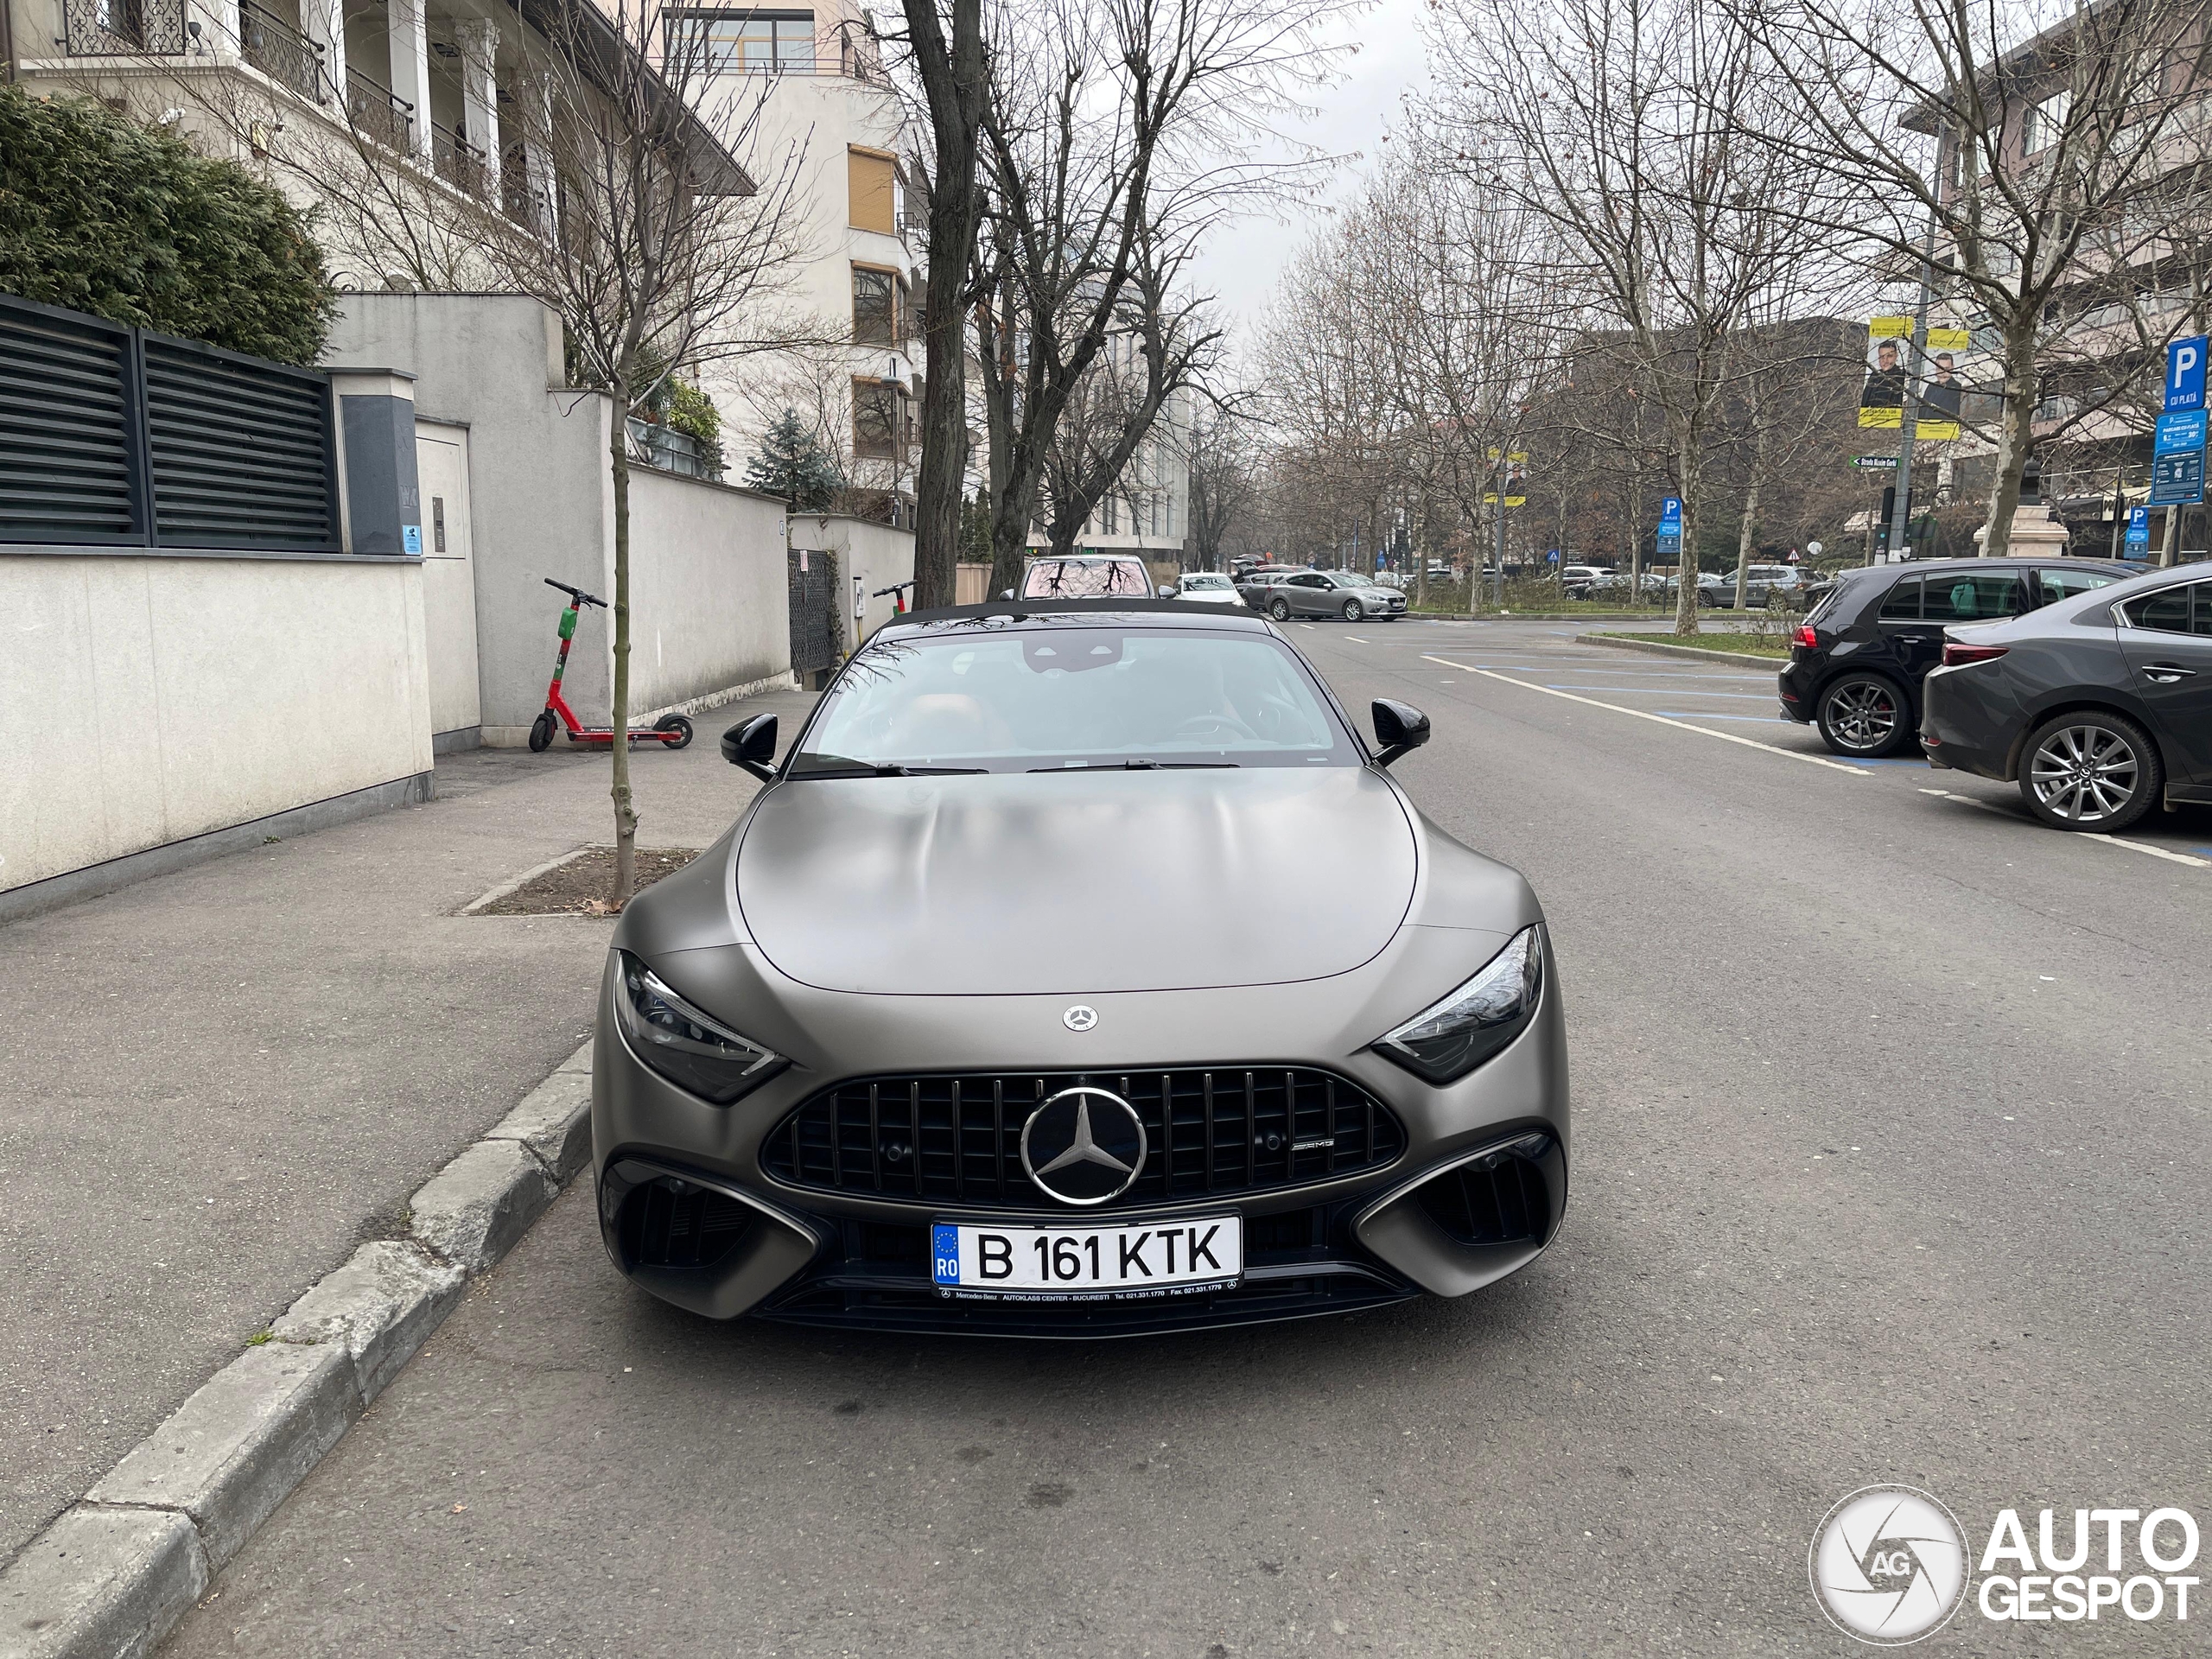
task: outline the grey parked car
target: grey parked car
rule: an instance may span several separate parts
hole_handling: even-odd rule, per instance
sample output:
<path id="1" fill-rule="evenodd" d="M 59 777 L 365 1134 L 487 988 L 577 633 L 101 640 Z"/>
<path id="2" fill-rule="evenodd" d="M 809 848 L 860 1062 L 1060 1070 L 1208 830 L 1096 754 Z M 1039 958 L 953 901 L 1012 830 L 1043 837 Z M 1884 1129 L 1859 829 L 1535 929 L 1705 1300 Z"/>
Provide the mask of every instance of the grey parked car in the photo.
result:
<path id="1" fill-rule="evenodd" d="M 2030 811 L 2053 828 L 2109 833 L 2126 829 L 2161 803 L 2212 803 L 2212 572 L 2159 570 L 2065 599 L 2011 620 L 1946 630 L 1942 661 L 1922 683 L 1921 743 L 1932 764 L 2018 784 Z"/>
<path id="2" fill-rule="evenodd" d="M 1269 588 L 1263 601 L 1266 613 L 1278 621 L 1298 618 L 1332 617 L 1356 623 L 1370 618 L 1393 620 L 1406 613 L 1407 601 L 1403 593 L 1380 586 L 1362 574 L 1340 571 L 1303 570 L 1289 575 Z"/>
<path id="3" fill-rule="evenodd" d="M 1476 1290 L 1527 1266 L 1554 1237 L 1568 1192 L 1568 1084 L 1560 993 L 1542 912 L 1526 880 L 1430 823 L 1385 768 L 1427 738 L 1427 718 L 1405 704 L 1377 700 L 1372 748 L 1313 670 L 1264 619 L 1180 602 L 1098 600 L 924 612 L 880 630 L 841 671 L 779 763 L 775 716 L 759 715 L 724 736 L 724 753 L 765 783 L 731 830 L 689 867 L 646 890 L 620 916 L 600 995 L 592 1110 L 596 1212 L 614 1266 L 646 1291 L 700 1314 L 828 1325 L 1051 1336 L 1108 1335 L 1282 1319 Z"/>

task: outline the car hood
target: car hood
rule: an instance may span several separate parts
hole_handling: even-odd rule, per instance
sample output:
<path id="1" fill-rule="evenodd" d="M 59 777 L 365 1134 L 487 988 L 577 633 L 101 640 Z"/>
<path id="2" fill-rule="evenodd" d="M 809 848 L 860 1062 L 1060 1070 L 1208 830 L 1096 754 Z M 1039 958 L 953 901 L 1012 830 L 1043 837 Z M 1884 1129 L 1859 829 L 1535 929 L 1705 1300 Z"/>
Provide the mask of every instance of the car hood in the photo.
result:
<path id="1" fill-rule="evenodd" d="M 1391 785 L 1365 767 L 1328 768 L 1081 772 L 784 782 L 764 792 L 746 824 L 734 868 L 739 906 L 755 944 L 781 973 L 821 989 L 900 995 L 1082 995 L 1281 983 L 1346 973 L 1380 952 L 1406 918 L 1418 862 L 1413 824 Z"/>

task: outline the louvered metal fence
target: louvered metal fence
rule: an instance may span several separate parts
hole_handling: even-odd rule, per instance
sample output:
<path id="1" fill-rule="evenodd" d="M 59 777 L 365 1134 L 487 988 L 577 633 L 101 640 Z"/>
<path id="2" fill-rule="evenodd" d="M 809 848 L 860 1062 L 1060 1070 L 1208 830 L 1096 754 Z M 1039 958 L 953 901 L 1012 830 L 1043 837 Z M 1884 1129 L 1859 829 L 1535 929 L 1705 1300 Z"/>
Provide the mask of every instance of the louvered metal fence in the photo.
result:
<path id="1" fill-rule="evenodd" d="M 334 429 L 327 376 L 0 296 L 0 543 L 340 551 Z"/>

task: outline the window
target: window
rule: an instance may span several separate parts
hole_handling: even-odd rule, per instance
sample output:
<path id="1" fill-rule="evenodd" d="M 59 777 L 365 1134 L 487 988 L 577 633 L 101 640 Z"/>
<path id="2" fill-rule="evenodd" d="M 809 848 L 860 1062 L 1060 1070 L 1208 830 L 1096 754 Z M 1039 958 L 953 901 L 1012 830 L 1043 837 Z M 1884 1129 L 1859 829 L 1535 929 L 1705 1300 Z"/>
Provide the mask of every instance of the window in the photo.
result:
<path id="1" fill-rule="evenodd" d="M 2037 572 L 2041 604 L 2046 605 L 2102 587 L 2120 579 L 2120 573 L 2045 568 Z"/>
<path id="2" fill-rule="evenodd" d="M 668 49 L 671 56 L 712 73 L 813 73 L 815 63 L 814 15 L 810 10 L 745 11 L 721 13 L 692 13 L 671 16 L 668 25 Z"/>
<path id="3" fill-rule="evenodd" d="M 879 152 L 849 147 L 849 224 L 853 227 L 886 234 L 896 234 L 897 166 L 893 156 Z"/>
<path id="4" fill-rule="evenodd" d="M 889 765 L 945 766 L 1005 773 L 1090 765 L 1119 771 L 1128 760 L 1251 766 L 1358 766 L 1359 754 L 1294 653 L 1272 636 L 1201 631 L 1063 626 L 982 632 L 926 632 L 863 649 L 824 703 L 789 767 L 793 781 Z"/>
<path id="5" fill-rule="evenodd" d="M 2164 589 L 2138 601 L 2126 607 L 2127 620 L 2135 628 L 2170 632 L 2212 635 L 2212 583 L 2197 582 Z"/>
<path id="6" fill-rule="evenodd" d="M 853 340 L 857 343 L 891 346 L 897 345 L 897 276 L 892 270 L 858 265 L 852 267 L 853 305 Z"/>
<path id="7" fill-rule="evenodd" d="M 891 460 L 894 458 L 894 441 L 901 416 L 894 388 L 870 380 L 856 379 L 854 383 L 854 454 L 860 459 Z"/>
<path id="8" fill-rule="evenodd" d="M 2024 156 L 2033 156 L 2057 143 L 2063 132 L 2070 104 L 2070 94 L 2061 91 L 2030 107 L 2024 114 L 2022 124 L 2022 152 Z"/>
<path id="9" fill-rule="evenodd" d="M 1925 613 L 1929 620 L 1952 623 L 1995 619 L 2018 614 L 2022 611 L 2020 575 L 2018 572 L 1929 576 L 1924 584 L 1927 594 Z"/>
<path id="10" fill-rule="evenodd" d="M 1897 582 L 1883 602 L 1878 613 L 1880 620 L 1920 620 L 1923 582 L 1917 575 L 1903 579 Z"/>

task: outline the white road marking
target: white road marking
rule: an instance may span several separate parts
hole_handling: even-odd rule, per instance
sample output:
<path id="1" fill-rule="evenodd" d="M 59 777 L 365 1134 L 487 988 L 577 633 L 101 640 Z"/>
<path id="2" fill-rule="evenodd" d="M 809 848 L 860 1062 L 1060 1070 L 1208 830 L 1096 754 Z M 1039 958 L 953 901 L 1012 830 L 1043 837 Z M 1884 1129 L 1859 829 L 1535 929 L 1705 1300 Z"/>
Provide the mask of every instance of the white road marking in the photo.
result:
<path id="1" fill-rule="evenodd" d="M 1366 639 L 1357 636 L 1343 636 L 1348 640 L 1358 643 L 1370 643 Z"/>
<path id="2" fill-rule="evenodd" d="M 2081 839 L 2136 851 L 2192 868 L 2212 868 L 2212 861 L 2164 848 L 2097 832 L 2076 832 Z M 1923 787 L 1918 792 L 1998 813 L 2019 823 L 2024 821 L 1997 804 L 1945 791 Z"/>
<path id="3" fill-rule="evenodd" d="M 1425 654 L 1423 659 L 1548 695 L 1699 734 L 1863 779 L 1872 773 L 1858 766 L 1770 745 L 1732 734 L 1716 732 L 1670 717 L 1603 702 L 1479 668 Z"/>
<path id="4" fill-rule="evenodd" d="M 1953 792 L 1923 786 L 1918 792 L 1968 805 L 2010 817 L 2013 815 L 1993 803 Z"/>
<path id="5" fill-rule="evenodd" d="M 2193 868 L 2212 869 L 2212 860 L 2208 860 L 2150 844 L 2127 840 L 2116 836 L 2085 831 L 2083 838 L 2143 853 Z"/>

